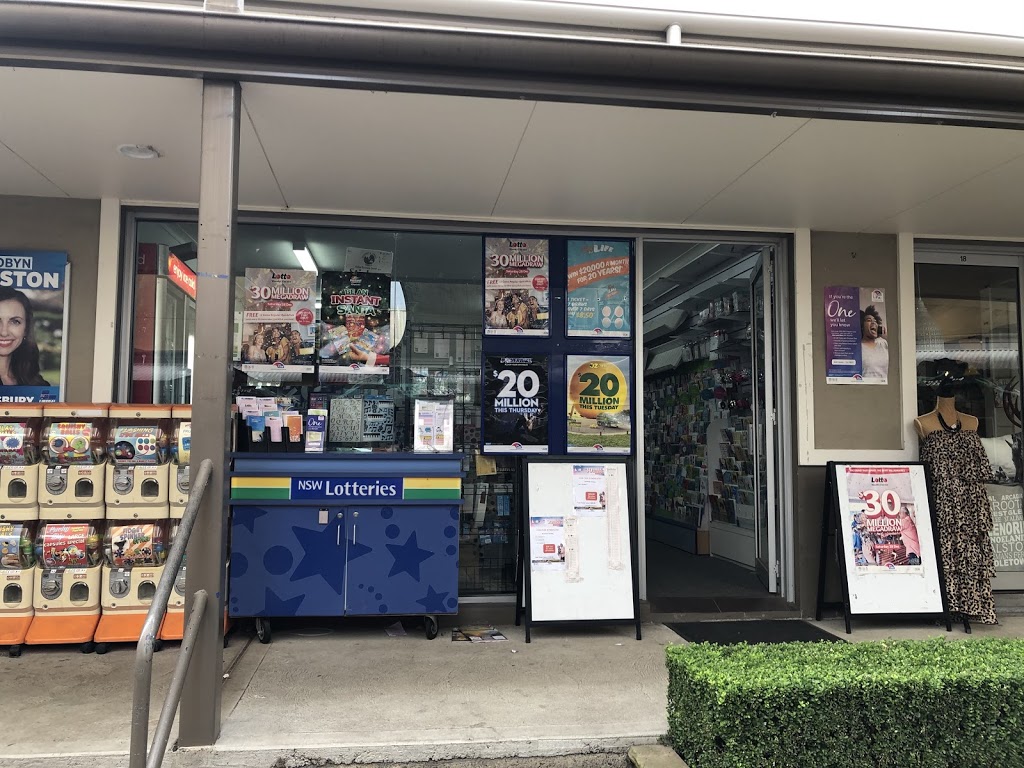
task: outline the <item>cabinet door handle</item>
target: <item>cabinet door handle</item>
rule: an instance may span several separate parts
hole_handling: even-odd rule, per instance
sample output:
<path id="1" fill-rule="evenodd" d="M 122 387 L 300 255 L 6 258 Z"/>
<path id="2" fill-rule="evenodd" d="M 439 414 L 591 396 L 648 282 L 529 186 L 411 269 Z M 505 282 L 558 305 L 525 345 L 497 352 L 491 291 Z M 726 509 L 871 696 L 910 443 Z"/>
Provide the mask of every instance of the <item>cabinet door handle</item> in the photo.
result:
<path id="1" fill-rule="evenodd" d="M 355 523 L 353 524 L 353 528 L 352 545 L 356 544 L 356 533 L 357 527 Z"/>
<path id="2" fill-rule="evenodd" d="M 340 546 L 340 534 L 341 524 L 339 523 L 337 528 L 336 535 L 336 546 Z"/>

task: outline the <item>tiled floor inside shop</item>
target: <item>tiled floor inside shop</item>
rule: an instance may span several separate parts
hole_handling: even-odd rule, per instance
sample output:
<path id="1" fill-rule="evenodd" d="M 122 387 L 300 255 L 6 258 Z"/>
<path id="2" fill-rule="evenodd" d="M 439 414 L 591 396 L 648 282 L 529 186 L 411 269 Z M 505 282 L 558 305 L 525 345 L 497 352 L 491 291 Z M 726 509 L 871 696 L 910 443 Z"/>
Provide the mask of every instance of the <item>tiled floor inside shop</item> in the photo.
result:
<path id="1" fill-rule="evenodd" d="M 165 763 L 169 768 L 318 764 L 479 757 L 529 756 L 623 749 L 633 743 L 650 743 L 666 731 L 664 646 L 682 640 L 661 624 L 644 624 L 644 641 L 634 641 L 631 627 L 593 627 L 568 630 L 537 628 L 533 643 L 525 644 L 521 627 L 499 626 L 509 640 L 490 644 L 451 642 L 449 627 L 435 640 L 427 642 L 418 626 L 406 621 L 404 636 L 389 637 L 386 621 L 372 624 L 278 626 L 269 646 L 235 636 L 225 653 L 226 671 L 222 737 L 214 749 L 170 752 Z M 16 705 L 5 709 L 2 764 L 24 768 L 127 766 L 134 648 L 121 645 L 103 656 L 83 655 L 71 648 L 27 648 L 20 659 L 0 658 L 5 690 L 17 691 Z M 958 626 L 949 636 L 943 628 L 909 618 L 902 620 L 858 619 L 849 639 L 857 641 L 890 637 L 966 637 Z M 156 656 L 153 724 L 179 650 L 173 644 Z M 1024 636 L 1024 617 L 1008 617 L 997 627 L 975 626 L 973 636 Z M 844 638 L 841 618 L 821 625 Z"/>

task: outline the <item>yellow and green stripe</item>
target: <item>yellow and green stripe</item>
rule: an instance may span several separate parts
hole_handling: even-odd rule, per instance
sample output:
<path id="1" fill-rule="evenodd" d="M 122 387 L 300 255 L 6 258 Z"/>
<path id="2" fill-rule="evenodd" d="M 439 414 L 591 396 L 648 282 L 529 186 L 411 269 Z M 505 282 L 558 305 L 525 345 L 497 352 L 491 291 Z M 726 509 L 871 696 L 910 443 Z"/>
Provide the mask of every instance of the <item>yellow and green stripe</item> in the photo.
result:
<path id="1" fill-rule="evenodd" d="M 408 500 L 457 500 L 461 498 L 461 478 L 456 477 L 440 478 L 432 478 L 417 477 L 413 478 L 404 478 L 403 499 Z"/>
<path id="2" fill-rule="evenodd" d="M 233 477 L 231 481 L 231 498 L 246 500 L 290 500 L 291 477 Z"/>

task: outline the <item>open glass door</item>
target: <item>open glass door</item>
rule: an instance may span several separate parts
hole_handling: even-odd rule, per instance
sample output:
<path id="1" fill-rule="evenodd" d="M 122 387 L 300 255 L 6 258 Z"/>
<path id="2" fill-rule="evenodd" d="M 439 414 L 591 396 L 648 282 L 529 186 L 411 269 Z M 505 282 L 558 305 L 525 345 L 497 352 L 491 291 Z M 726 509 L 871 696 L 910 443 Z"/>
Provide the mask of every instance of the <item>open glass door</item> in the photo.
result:
<path id="1" fill-rule="evenodd" d="M 754 481 L 756 542 L 755 569 L 758 577 L 770 593 L 779 592 L 778 517 L 776 466 L 777 428 L 776 423 L 774 362 L 777 358 L 774 331 L 774 248 L 765 247 L 761 259 L 751 276 L 751 330 L 753 353 L 753 396 L 755 463 Z"/>

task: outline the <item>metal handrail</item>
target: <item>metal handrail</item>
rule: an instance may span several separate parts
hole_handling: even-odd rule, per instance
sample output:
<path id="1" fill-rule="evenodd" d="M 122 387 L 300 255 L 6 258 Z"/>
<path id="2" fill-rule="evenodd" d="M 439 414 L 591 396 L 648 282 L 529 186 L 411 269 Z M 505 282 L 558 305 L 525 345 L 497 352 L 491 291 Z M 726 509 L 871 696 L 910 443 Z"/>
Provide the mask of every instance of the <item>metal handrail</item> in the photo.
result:
<path id="1" fill-rule="evenodd" d="M 205 590 L 195 592 L 192 608 L 186 624 L 179 656 L 167 696 L 163 705 L 152 748 L 147 755 L 150 704 L 154 650 L 159 628 L 166 613 L 168 601 L 185 553 L 213 467 L 211 459 L 204 459 L 200 464 L 191 486 L 188 502 L 145 621 L 137 647 L 133 699 L 129 767 L 134 768 L 159 768 L 163 759 L 197 636 L 204 614 L 208 596 Z"/>

